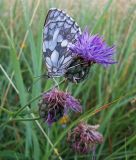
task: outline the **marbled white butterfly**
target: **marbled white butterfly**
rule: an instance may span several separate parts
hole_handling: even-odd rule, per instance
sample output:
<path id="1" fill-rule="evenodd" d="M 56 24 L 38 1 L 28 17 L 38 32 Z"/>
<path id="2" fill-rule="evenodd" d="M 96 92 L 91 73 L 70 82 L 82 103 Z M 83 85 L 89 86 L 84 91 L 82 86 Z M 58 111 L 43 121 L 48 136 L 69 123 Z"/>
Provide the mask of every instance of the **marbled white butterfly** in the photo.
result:
<path id="1" fill-rule="evenodd" d="M 80 33 L 81 35 L 81 31 L 79 27 L 75 21 L 68 15 L 63 11 L 58 9 L 50 9 L 45 20 L 43 32 L 43 51 L 44 59 L 48 72 L 48 76 L 51 77 L 57 77 L 64 76 L 69 80 L 73 82 L 79 82 L 84 79 L 85 79 L 88 74 L 89 70 L 88 64 L 84 64 L 81 59 L 77 57 L 73 57 L 71 52 L 68 48 L 68 46 L 75 43 L 77 38 Z"/>

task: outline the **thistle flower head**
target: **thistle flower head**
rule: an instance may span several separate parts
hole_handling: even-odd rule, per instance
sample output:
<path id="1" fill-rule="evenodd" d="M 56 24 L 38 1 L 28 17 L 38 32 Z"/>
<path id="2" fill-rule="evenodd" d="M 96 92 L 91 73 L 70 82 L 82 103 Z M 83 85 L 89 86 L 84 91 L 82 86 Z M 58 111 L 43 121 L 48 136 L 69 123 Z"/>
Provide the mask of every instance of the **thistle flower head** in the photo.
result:
<path id="1" fill-rule="evenodd" d="M 40 100 L 39 105 L 39 111 L 40 115 L 44 120 L 45 121 L 50 125 L 54 122 L 58 121 L 58 120 L 66 114 L 67 114 L 68 110 L 70 109 L 76 112 L 82 112 L 82 108 L 78 100 L 77 100 L 68 93 L 63 92 L 56 89 L 52 89 L 51 91 L 43 93 L 42 99 Z"/>
<path id="2" fill-rule="evenodd" d="M 67 139 L 70 145 L 70 147 L 72 147 L 75 152 L 76 150 L 76 152 L 84 154 L 89 152 L 95 149 L 97 143 L 98 144 L 103 142 L 103 138 L 102 134 L 97 131 L 97 130 L 99 126 L 100 125 L 91 125 L 81 122 L 83 123 L 80 123 L 77 127 L 73 129 L 74 130 L 68 133 L 68 137 Z"/>
<path id="3" fill-rule="evenodd" d="M 69 47 L 69 51 L 70 49 L 73 53 L 73 55 L 83 58 L 85 61 L 90 62 L 97 63 L 101 64 L 105 66 L 105 65 L 117 63 L 113 60 L 112 56 L 115 54 L 115 47 L 113 46 L 111 47 L 107 45 L 103 38 L 98 35 L 90 35 L 88 31 L 87 32 L 87 28 L 82 34 L 78 36 L 77 41 Z"/>

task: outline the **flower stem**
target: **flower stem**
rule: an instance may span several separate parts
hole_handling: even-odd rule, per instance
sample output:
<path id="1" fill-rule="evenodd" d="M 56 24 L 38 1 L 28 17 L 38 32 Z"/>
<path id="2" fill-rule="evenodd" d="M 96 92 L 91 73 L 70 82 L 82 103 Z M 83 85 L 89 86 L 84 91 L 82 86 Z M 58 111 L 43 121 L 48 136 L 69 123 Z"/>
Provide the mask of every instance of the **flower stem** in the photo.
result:
<path id="1" fill-rule="evenodd" d="M 35 120 L 36 123 L 39 128 L 45 137 L 48 141 L 54 151 L 54 153 L 58 156 L 59 160 L 62 160 L 61 156 L 60 156 L 58 151 L 57 148 L 55 148 L 53 144 L 46 133 L 43 129 L 39 122 L 37 121 L 39 120 Z M 33 113 L 32 112 L 31 115 L 34 119 L 35 117 Z"/>
<path id="2" fill-rule="evenodd" d="M 38 99 L 43 95 L 41 94 L 37 96 L 32 99 L 25 105 L 18 110 L 14 115 L 15 118 L 20 112 L 22 112 L 28 105 L 29 107 L 31 103 Z M 65 81 L 65 79 L 64 79 L 59 83 L 54 86 L 56 87 L 64 83 Z M 46 92 L 50 91 L 53 87 L 51 87 L 51 88 L 46 91 Z"/>
<path id="3" fill-rule="evenodd" d="M 5 120 L 2 121 L 1 119 L 0 122 L 3 122 L 2 125 L 0 125 L 0 127 L 3 127 L 5 125 L 13 121 L 34 121 L 34 120 L 38 120 L 41 119 L 40 117 L 35 117 L 35 118 L 17 118 L 17 119 L 12 119 L 11 117 L 9 120 L 5 121 Z M 3 121 L 4 121 L 4 122 Z"/>

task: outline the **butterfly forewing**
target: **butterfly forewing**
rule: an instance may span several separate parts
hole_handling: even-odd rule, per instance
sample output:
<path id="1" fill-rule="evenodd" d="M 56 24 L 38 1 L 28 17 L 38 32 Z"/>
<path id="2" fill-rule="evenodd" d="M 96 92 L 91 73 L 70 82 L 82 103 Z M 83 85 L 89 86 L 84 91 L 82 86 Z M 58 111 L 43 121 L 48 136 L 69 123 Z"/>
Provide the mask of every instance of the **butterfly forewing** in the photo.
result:
<path id="1" fill-rule="evenodd" d="M 66 71 L 72 60 L 72 55 L 71 51 L 68 50 L 68 46 L 76 41 L 76 39 L 81 32 L 79 27 L 73 19 L 64 12 L 60 10 L 56 9 L 50 9 L 47 15 L 44 26 L 43 35 L 43 52 L 44 58 L 48 71 L 48 75 L 51 77 L 60 76 L 64 75 Z"/>

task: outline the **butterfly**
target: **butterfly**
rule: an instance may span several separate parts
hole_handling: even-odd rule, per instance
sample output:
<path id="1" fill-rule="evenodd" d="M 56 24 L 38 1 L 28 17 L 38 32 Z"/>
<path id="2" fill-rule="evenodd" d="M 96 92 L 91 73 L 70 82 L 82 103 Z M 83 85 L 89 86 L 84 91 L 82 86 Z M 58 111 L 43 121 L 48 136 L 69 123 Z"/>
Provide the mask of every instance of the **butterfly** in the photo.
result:
<path id="1" fill-rule="evenodd" d="M 43 32 L 43 51 L 44 61 L 46 65 L 48 72 L 48 77 L 52 78 L 53 77 L 59 77 L 63 76 L 72 82 L 77 82 L 77 83 L 85 79 L 89 72 L 89 69 L 88 64 L 84 64 L 84 62 L 80 58 L 73 56 L 72 52 L 68 49 L 70 45 L 75 43 L 77 38 L 81 34 L 81 30 L 77 23 L 67 14 L 63 11 L 55 8 L 53 8 L 49 10 L 45 20 Z"/>

